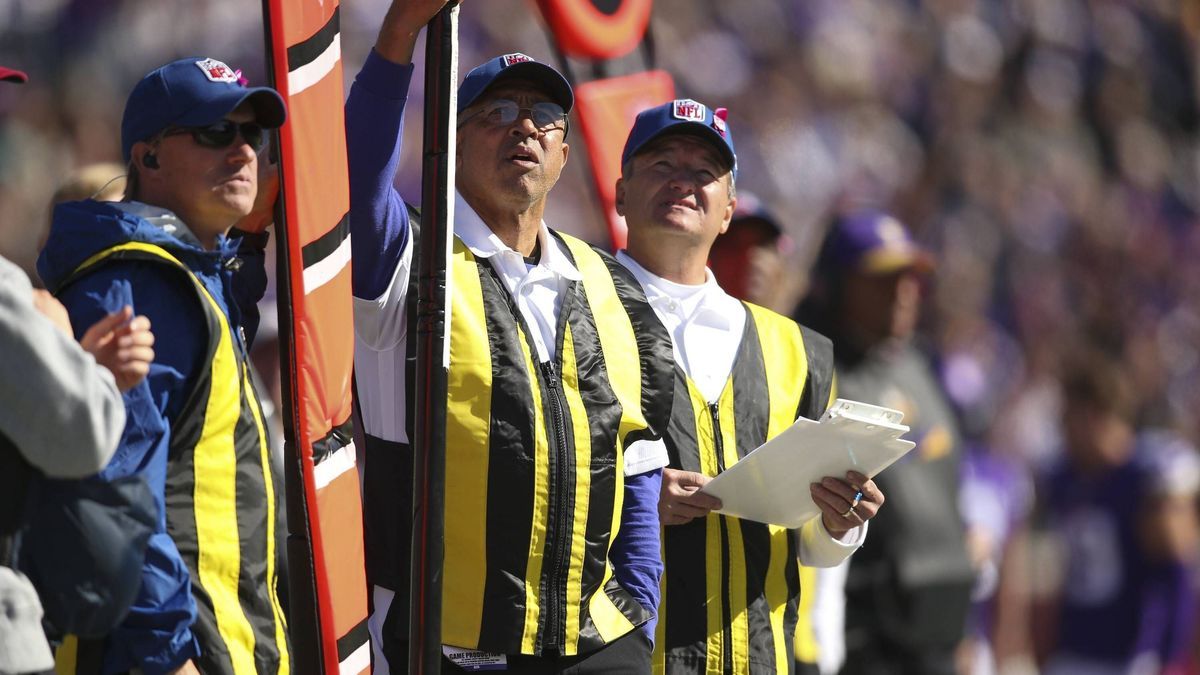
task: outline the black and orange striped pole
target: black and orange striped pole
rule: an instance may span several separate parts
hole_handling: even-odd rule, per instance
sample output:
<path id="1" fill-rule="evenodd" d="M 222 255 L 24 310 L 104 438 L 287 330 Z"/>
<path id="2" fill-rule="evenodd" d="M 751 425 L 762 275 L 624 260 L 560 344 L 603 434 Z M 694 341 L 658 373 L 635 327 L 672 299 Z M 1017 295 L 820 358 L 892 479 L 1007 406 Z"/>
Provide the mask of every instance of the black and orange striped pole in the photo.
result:
<path id="1" fill-rule="evenodd" d="M 286 100 L 289 118 L 279 132 L 281 193 L 276 212 L 281 358 L 284 388 L 286 502 L 288 515 L 289 609 L 293 672 L 299 675 L 362 674 L 370 671 L 361 503 L 355 449 L 349 430 L 352 401 L 353 332 L 348 214 L 349 198 L 346 147 L 327 139 L 344 137 L 343 94 L 340 42 L 340 13 L 338 0 L 262 0 L 272 84 Z"/>
<path id="2" fill-rule="evenodd" d="M 445 458 L 447 382 L 449 354 L 447 284 L 448 255 L 451 249 L 454 196 L 454 148 L 456 125 L 456 95 L 458 2 L 452 1 L 432 19 L 426 30 L 425 100 L 421 230 L 418 253 L 417 344 L 417 368 L 414 437 L 414 483 L 412 565 L 410 581 L 409 673 L 426 675 L 440 673 L 441 660 L 442 575 L 444 550 Z"/>

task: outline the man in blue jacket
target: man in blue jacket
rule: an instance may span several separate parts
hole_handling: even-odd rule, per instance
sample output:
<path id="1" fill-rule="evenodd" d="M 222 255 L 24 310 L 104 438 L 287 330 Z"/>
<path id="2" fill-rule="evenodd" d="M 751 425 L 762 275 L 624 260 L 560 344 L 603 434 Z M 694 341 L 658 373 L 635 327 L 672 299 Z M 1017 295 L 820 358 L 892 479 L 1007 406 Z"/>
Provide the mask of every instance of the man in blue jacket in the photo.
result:
<path id="1" fill-rule="evenodd" d="M 86 326 L 126 304 L 150 319 L 158 337 L 155 360 L 145 381 L 124 394 L 128 420 L 116 455 L 101 476 L 112 478 L 140 472 L 147 478 L 159 501 L 160 521 L 146 553 L 141 591 L 124 623 L 98 645 L 79 643 L 74 658 L 81 672 L 286 673 L 290 670 L 285 620 L 278 601 L 274 526 L 277 503 L 261 410 L 246 366 L 247 343 L 258 321 L 253 305 L 266 284 L 261 263 L 264 234 L 230 237 L 230 229 L 254 209 L 259 190 L 259 157 L 267 129 L 281 126 L 286 115 L 281 97 L 270 88 L 246 88 L 235 71 L 215 59 L 190 57 L 150 72 L 133 88 L 122 121 L 122 149 L 130 171 L 125 202 L 70 201 L 55 209 L 50 238 L 37 263 L 40 275 L 68 309 L 73 325 Z"/>

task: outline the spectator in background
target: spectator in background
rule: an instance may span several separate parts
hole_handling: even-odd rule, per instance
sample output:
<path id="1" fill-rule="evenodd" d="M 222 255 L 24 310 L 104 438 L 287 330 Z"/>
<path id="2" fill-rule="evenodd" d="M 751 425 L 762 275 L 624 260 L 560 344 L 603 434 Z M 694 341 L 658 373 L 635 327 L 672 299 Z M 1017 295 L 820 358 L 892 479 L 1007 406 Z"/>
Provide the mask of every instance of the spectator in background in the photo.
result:
<path id="1" fill-rule="evenodd" d="M 888 505 L 873 522 L 871 537 L 851 559 L 846 583 L 845 674 L 953 675 L 955 654 L 963 635 L 974 575 L 964 540 L 964 525 L 958 507 L 961 443 L 957 426 L 927 360 L 912 341 L 920 306 L 922 280 L 932 269 L 928 254 L 917 246 L 902 223 L 885 213 L 864 211 L 838 218 L 832 225 L 817 260 L 813 290 L 800 309 L 800 320 L 829 335 L 834 340 L 839 397 L 900 409 L 918 447 L 875 479 L 888 496 Z"/>
<path id="2" fill-rule="evenodd" d="M 978 575 L 972 593 L 973 606 L 968 621 L 967 637 L 960 652 L 961 672 L 971 675 L 992 675 L 998 672 L 998 633 L 1005 631 L 1014 614 L 1011 610 L 1015 596 L 1019 601 L 1021 588 L 1012 588 L 1016 581 L 1010 577 L 1001 578 L 1001 572 L 1007 564 L 1012 573 L 1011 558 L 1022 555 L 1032 502 L 1032 484 L 1022 466 L 992 452 L 987 446 L 968 442 L 963 458 L 959 505 L 967 528 L 966 539 L 968 552 Z M 1001 648 L 1012 647 L 1007 642 Z"/>
<path id="3" fill-rule="evenodd" d="M 257 232 L 270 218 L 273 190 L 260 188 L 259 154 L 265 141 L 265 130 L 282 125 L 285 114 L 282 98 L 270 88 L 246 88 L 232 69 L 215 59 L 189 57 L 166 65 L 142 77 L 127 100 L 120 138 L 128 172 L 127 200 L 116 204 L 89 200 L 61 204 L 55 209 L 50 238 L 38 262 L 42 279 L 60 296 L 76 322 L 87 322 L 125 304 L 152 318 L 161 348 L 145 382 L 125 395 L 129 418 L 117 458 L 101 475 L 112 480 L 132 473 L 147 476 L 162 515 L 147 551 L 141 591 L 125 621 L 99 645 L 81 641 L 74 660 L 80 670 L 234 674 L 289 672 L 288 635 L 278 601 L 274 528 L 278 494 L 268 465 L 267 439 L 257 395 L 249 378 L 246 353 L 258 322 L 254 304 L 265 286 L 261 258 L 266 236 Z M 235 223 L 253 231 L 230 234 Z"/>
<path id="4" fill-rule="evenodd" d="M 736 208 L 727 230 L 716 238 L 709 253 L 708 264 L 717 280 L 725 291 L 734 297 L 777 311 L 788 311 L 788 286 L 785 272 L 786 256 L 791 243 L 774 216 L 755 195 L 743 190 L 738 195 Z"/>
<path id="5" fill-rule="evenodd" d="M 114 162 L 103 162 L 84 166 L 73 172 L 56 190 L 52 199 L 52 206 L 61 202 L 91 199 L 102 202 L 111 201 L 120 201 L 126 192 L 126 181 L 125 168 Z"/>
<path id="6" fill-rule="evenodd" d="M 1196 621 L 1195 575 L 1200 531 L 1197 524 L 1197 493 L 1200 488 L 1200 459 L 1194 446 L 1167 432 L 1138 432 L 1133 418 L 1138 402 L 1121 362 L 1100 351 L 1083 349 L 1069 361 L 1063 377 L 1063 424 L 1065 452 L 1061 462 L 1042 478 L 1039 491 L 1039 520 L 1062 546 L 1058 593 L 1035 611 L 1029 625 L 1044 657 L 1045 675 L 1122 675 L 1130 673 L 1185 673 Z"/>

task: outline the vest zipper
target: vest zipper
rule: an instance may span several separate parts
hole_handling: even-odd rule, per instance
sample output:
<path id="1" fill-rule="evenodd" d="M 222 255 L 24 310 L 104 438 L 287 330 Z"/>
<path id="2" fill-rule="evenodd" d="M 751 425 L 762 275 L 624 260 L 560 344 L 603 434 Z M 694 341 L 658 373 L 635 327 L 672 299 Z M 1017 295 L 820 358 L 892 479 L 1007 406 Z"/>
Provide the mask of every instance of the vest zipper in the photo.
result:
<path id="1" fill-rule="evenodd" d="M 555 516 L 552 531 L 547 534 L 552 544 L 549 559 L 551 567 L 545 576 L 549 608 L 547 614 L 544 647 L 557 649 L 561 652 L 565 644 L 565 571 L 567 551 L 567 544 L 570 540 L 571 518 L 573 513 L 572 492 L 569 488 L 570 474 L 568 469 L 567 442 L 560 382 L 553 360 L 541 364 L 548 391 L 547 399 L 554 432 L 554 444 L 550 454 L 553 472 L 549 500 L 554 506 Z"/>
<path id="2" fill-rule="evenodd" d="M 712 403 L 707 406 L 711 416 L 714 442 L 714 449 L 717 461 L 718 473 L 723 472 L 726 468 L 723 455 L 723 439 L 720 422 L 718 403 Z"/>
<path id="3" fill-rule="evenodd" d="M 729 583 L 730 574 L 729 569 L 731 563 L 729 549 L 728 523 L 726 517 L 718 514 L 722 571 L 721 578 L 721 605 L 723 626 L 731 627 L 731 598 Z M 714 452 L 716 456 L 718 473 L 723 472 L 725 468 L 723 441 L 718 404 L 712 403 L 707 406 L 711 416 Z M 732 672 L 732 635 L 730 629 L 725 629 L 722 636 L 723 671 L 727 673 Z"/>

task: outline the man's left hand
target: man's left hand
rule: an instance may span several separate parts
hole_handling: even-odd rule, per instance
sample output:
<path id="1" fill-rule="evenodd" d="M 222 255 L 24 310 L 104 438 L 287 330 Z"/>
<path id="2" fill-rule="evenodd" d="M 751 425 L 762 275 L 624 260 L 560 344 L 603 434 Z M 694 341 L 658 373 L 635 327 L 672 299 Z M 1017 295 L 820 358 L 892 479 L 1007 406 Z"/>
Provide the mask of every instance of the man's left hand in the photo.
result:
<path id="1" fill-rule="evenodd" d="M 279 165 L 266 161 L 264 157 L 260 157 L 258 163 L 258 188 L 254 204 L 250 213 L 239 220 L 234 224 L 234 229 L 247 233 L 260 233 L 264 231 L 273 223 L 276 203 L 280 190 Z"/>
<path id="2" fill-rule="evenodd" d="M 851 471 L 846 474 L 845 480 L 827 476 L 819 483 L 810 484 L 810 492 L 814 502 L 821 510 L 823 524 L 830 535 L 837 539 L 842 538 L 848 530 L 862 525 L 873 517 L 885 501 L 884 494 L 874 482 L 861 473 Z"/>

